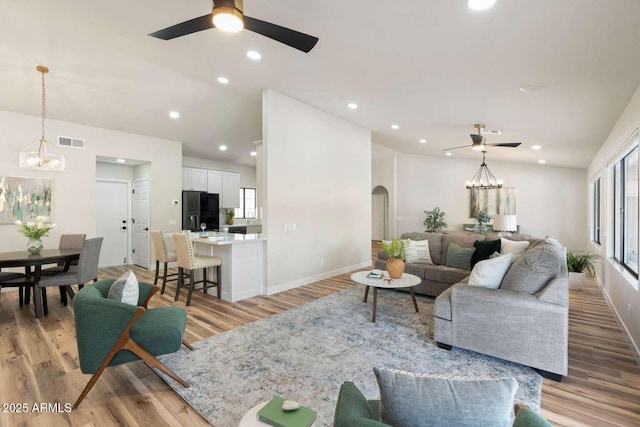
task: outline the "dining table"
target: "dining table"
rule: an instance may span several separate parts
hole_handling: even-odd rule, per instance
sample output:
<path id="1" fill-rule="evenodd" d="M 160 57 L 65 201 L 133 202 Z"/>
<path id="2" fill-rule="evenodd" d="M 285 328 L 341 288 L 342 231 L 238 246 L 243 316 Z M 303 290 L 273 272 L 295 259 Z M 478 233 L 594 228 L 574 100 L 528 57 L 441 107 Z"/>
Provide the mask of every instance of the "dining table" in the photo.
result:
<path id="1" fill-rule="evenodd" d="M 42 266 L 48 264 L 65 263 L 65 272 L 68 268 L 72 261 L 79 259 L 80 255 L 81 249 L 44 249 L 35 255 L 26 250 L 22 251 L 8 252 L 0 252 L 0 268 L 21 267 L 25 267 L 25 273 L 29 276 L 33 274 L 34 297 L 35 312 L 36 318 L 42 317 L 44 309 L 43 302 L 43 292 L 37 292 L 37 284 L 41 277 Z M 27 285 L 27 290 L 25 298 L 25 303 L 29 304 L 29 288 Z M 33 273 L 31 271 L 33 267 Z"/>

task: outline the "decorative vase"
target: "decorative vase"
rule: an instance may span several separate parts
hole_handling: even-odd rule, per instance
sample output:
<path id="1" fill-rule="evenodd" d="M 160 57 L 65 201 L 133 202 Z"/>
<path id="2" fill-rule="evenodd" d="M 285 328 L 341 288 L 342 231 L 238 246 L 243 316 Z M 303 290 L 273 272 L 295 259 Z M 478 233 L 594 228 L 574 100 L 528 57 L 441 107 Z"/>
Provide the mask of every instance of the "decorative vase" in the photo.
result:
<path id="1" fill-rule="evenodd" d="M 29 239 L 27 243 L 27 249 L 29 253 L 33 254 L 37 254 L 43 249 L 43 245 L 41 239 L 33 238 L 35 239 Z"/>
<path id="2" fill-rule="evenodd" d="M 570 290 L 574 290 L 578 291 L 581 290 L 585 282 L 585 273 L 581 272 L 580 273 L 574 272 L 569 272 L 568 282 L 569 288 Z"/>
<path id="3" fill-rule="evenodd" d="M 233 218 L 227 218 L 226 224 L 227 223 L 229 225 L 233 225 L 234 221 Z"/>
<path id="4" fill-rule="evenodd" d="M 401 278 L 404 272 L 405 268 L 405 263 L 402 259 L 398 258 L 389 258 L 387 261 L 387 271 L 390 278 L 397 279 Z"/>

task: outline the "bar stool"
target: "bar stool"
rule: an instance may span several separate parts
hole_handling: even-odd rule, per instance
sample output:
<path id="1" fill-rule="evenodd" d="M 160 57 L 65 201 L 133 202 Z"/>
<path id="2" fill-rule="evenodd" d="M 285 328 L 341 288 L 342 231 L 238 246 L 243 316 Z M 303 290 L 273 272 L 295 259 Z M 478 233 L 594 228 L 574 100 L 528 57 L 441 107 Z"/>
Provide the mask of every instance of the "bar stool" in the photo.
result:
<path id="1" fill-rule="evenodd" d="M 196 256 L 194 253 L 193 245 L 190 239 L 185 234 L 179 233 L 173 233 L 175 243 L 178 267 L 178 283 L 175 297 L 175 301 L 178 301 L 180 290 L 183 287 L 189 287 L 189 292 L 186 305 L 190 305 L 194 285 L 198 283 L 203 283 L 203 292 L 206 293 L 206 289 L 213 287 L 217 287 L 217 297 L 221 298 L 221 284 L 220 267 L 222 263 L 220 258 L 212 256 Z M 216 273 L 217 283 L 207 279 L 207 268 L 216 267 Z M 203 269 L 203 280 L 199 281 L 195 281 L 194 274 L 197 269 Z M 184 270 L 190 270 L 190 285 L 184 284 Z"/>
<path id="2" fill-rule="evenodd" d="M 164 266 L 164 270 L 161 290 L 161 294 L 164 294 L 167 281 L 172 281 L 177 280 L 178 274 L 176 273 L 167 275 L 167 264 L 170 262 L 177 262 L 177 257 L 175 252 L 170 252 L 167 247 L 165 237 L 171 237 L 171 235 L 163 235 L 161 231 L 151 230 L 150 233 L 154 247 L 156 262 L 156 268 L 154 286 L 157 285 L 159 273 L 159 263 L 163 262 Z"/>

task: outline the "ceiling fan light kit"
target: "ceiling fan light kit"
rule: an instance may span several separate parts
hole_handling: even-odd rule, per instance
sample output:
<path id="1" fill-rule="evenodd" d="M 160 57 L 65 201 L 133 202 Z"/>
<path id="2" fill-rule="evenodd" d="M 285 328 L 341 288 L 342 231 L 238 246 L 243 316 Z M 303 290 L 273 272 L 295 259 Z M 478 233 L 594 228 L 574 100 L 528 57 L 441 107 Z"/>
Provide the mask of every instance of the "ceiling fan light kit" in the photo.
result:
<path id="1" fill-rule="evenodd" d="M 237 0 L 233 1 L 218 1 L 219 6 L 214 4 L 212 15 L 212 22 L 215 27 L 226 32 L 236 32 L 240 31 L 244 28 L 243 13 L 243 5 L 242 0 Z"/>
<path id="2" fill-rule="evenodd" d="M 44 170 L 51 171 L 65 171 L 65 158 L 63 154 L 58 148 L 53 145 L 53 151 L 47 150 L 47 142 L 45 138 L 46 97 L 45 74 L 49 72 L 48 68 L 39 64 L 36 68 L 42 75 L 42 104 L 41 127 L 41 136 L 40 140 L 28 146 L 19 152 L 19 166 L 23 168 Z"/>

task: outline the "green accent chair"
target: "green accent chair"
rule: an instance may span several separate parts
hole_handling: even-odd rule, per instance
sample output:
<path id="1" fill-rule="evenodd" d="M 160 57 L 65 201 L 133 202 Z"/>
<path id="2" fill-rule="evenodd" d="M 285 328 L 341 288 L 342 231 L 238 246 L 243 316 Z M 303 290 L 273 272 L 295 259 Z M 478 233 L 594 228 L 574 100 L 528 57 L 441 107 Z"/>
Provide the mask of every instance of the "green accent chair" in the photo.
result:
<path id="1" fill-rule="evenodd" d="M 340 389 L 339 395 L 334 417 L 334 427 L 393 427 L 381 422 L 381 402 L 378 400 L 367 400 L 361 392 L 353 382 L 344 382 Z M 516 414 L 513 427 L 553 427 L 544 418 L 532 409 L 525 405 L 516 404 L 514 409 Z M 421 418 L 416 425 L 421 425 L 425 421 Z"/>
<path id="2" fill-rule="evenodd" d="M 143 282 L 139 282 L 139 298 L 137 306 L 106 298 L 115 279 L 106 279 L 86 286 L 77 293 L 74 299 L 74 311 L 80 368 L 83 373 L 93 375 L 74 405 L 75 410 L 94 385 L 107 366 L 113 366 L 141 359 L 164 373 L 185 387 L 190 387 L 187 383 L 154 356 L 177 352 L 183 344 L 192 351 L 194 349 L 183 340 L 186 323 L 186 312 L 184 308 L 171 306 L 147 309 L 147 305 L 151 297 L 158 292 L 158 287 Z"/>

